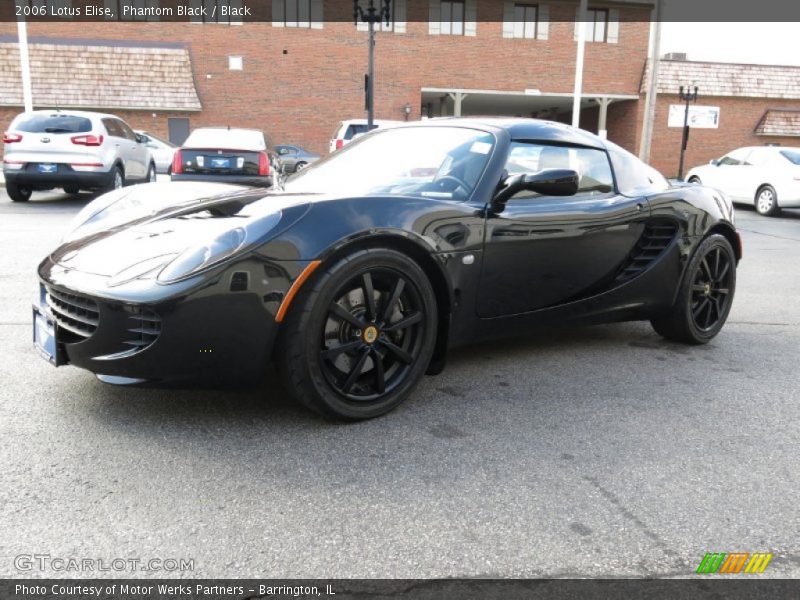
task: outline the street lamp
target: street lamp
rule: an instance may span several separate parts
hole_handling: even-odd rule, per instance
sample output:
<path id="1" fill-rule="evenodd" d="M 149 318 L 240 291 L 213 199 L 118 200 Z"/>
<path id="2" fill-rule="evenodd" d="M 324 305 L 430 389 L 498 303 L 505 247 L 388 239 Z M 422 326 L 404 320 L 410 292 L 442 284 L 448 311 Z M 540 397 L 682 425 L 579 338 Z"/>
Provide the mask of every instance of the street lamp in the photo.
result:
<path id="1" fill-rule="evenodd" d="M 390 25 L 391 9 L 391 0 L 378 0 L 381 4 L 380 8 L 375 8 L 375 0 L 368 0 L 368 5 L 366 9 L 362 8 L 358 0 L 353 0 L 354 14 L 354 23 L 356 24 L 360 21 L 367 23 L 369 28 L 369 47 L 368 70 L 365 82 L 365 93 L 366 107 L 368 114 L 368 130 L 372 130 L 374 118 L 374 57 L 375 35 L 375 25 L 380 23 L 385 20 L 387 27 Z"/>
<path id="2" fill-rule="evenodd" d="M 683 180 L 684 159 L 685 151 L 688 145 L 689 129 L 688 121 L 689 107 L 689 103 L 697 101 L 698 93 L 698 87 L 695 85 L 692 92 L 691 87 L 687 85 L 684 92 L 684 86 L 680 86 L 679 91 L 679 99 L 686 102 L 682 138 L 678 176 L 678 180 Z"/>

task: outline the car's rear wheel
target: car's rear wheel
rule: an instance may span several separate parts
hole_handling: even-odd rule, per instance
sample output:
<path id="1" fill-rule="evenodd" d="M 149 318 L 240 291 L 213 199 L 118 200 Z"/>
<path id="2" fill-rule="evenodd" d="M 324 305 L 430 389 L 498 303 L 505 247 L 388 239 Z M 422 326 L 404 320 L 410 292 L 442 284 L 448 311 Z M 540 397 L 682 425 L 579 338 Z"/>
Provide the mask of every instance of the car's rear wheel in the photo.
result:
<path id="1" fill-rule="evenodd" d="M 691 344 L 705 344 L 717 335 L 722 328 L 728 316 L 734 296 L 736 280 L 736 259 L 732 246 L 723 235 L 714 234 L 705 239 L 699 246 L 687 267 L 675 304 L 669 312 L 651 320 L 654 330 L 665 338 Z"/>
<path id="2" fill-rule="evenodd" d="M 758 189 L 755 198 L 755 207 L 758 213 L 765 216 L 776 216 L 780 211 L 777 195 L 775 189 L 769 185 L 765 185 Z"/>
<path id="3" fill-rule="evenodd" d="M 6 191 L 13 202 L 24 202 L 30 200 L 32 193 L 32 188 L 25 186 L 21 186 L 7 181 L 6 186 Z"/>
<path id="4" fill-rule="evenodd" d="M 690 183 L 699 185 L 702 183 L 701 182 L 700 178 L 696 176 L 693 176 L 688 179 L 689 184 Z"/>
<path id="5" fill-rule="evenodd" d="M 307 162 L 301 161 L 296 164 L 295 168 L 295 172 L 298 172 L 304 169 L 308 164 Z"/>
<path id="6" fill-rule="evenodd" d="M 111 183 L 107 191 L 112 191 L 124 187 L 125 183 L 124 173 L 118 165 L 114 170 L 112 178 Z"/>
<path id="7" fill-rule="evenodd" d="M 405 255 L 394 250 L 381 248 L 358 251 L 339 260 L 309 281 L 296 300 L 282 329 L 278 349 L 280 357 L 279 366 L 286 386 L 292 395 L 304 405 L 330 417 L 355 420 L 379 416 L 396 407 L 407 397 L 424 374 L 432 355 L 436 336 L 437 320 L 436 298 L 429 280 L 419 265 Z"/>

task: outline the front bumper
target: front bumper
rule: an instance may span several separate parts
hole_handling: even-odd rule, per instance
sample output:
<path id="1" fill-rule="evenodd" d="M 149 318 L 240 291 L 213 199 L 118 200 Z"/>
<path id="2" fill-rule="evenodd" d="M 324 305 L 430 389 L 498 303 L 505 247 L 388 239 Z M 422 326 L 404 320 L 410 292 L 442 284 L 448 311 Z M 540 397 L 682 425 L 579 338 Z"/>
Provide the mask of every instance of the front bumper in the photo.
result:
<path id="1" fill-rule="evenodd" d="M 171 181 L 194 181 L 220 183 L 224 183 L 234 185 L 242 185 L 256 187 L 271 187 L 273 182 L 271 176 L 222 175 L 196 174 L 177 174 L 173 173 L 171 176 Z"/>
<path id="2" fill-rule="evenodd" d="M 307 263 L 299 261 L 269 263 L 252 257 L 217 271 L 199 275 L 192 281 L 173 286 L 160 285 L 152 281 L 139 281 L 135 290 L 108 288 L 104 285 L 105 278 L 67 270 L 47 259 L 39 267 L 41 286 L 52 298 L 44 300 L 56 318 L 58 344 L 66 362 L 97 374 L 103 381 L 152 382 L 228 383 L 253 380 L 262 373 L 270 358 L 278 327 L 275 315 L 292 282 Z"/>
<path id="3" fill-rule="evenodd" d="M 4 175 L 6 182 L 16 185 L 38 189 L 67 188 L 72 187 L 80 189 L 104 189 L 112 186 L 114 171 L 105 172 L 99 171 L 77 171 L 72 169 L 67 165 L 59 165 L 56 173 L 41 173 L 30 169 L 16 170 L 4 170 Z"/>

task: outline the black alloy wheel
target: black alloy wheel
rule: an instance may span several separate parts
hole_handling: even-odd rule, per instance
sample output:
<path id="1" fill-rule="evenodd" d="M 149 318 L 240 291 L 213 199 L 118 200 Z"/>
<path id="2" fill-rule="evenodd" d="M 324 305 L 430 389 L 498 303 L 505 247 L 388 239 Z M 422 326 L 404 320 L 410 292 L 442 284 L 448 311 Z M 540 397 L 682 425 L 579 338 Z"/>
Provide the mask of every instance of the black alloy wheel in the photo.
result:
<path id="1" fill-rule="evenodd" d="M 436 332 L 436 301 L 431 285 L 422 269 L 405 255 L 390 249 L 371 249 L 360 251 L 342 259 L 312 281 L 306 283 L 309 287 L 302 299 L 298 296 L 281 336 L 281 370 L 290 392 L 304 404 L 328 416 L 349 419 L 370 418 L 387 412 L 404 400 L 425 372 L 432 354 Z"/>
<path id="2" fill-rule="evenodd" d="M 699 246 L 687 267 L 676 302 L 669 312 L 651 320 L 654 329 L 665 338 L 692 344 L 705 344 L 720 332 L 729 314 L 734 296 L 736 281 L 736 256 L 730 243 L 723 235 L 715 234 L 705 239 Z"/>

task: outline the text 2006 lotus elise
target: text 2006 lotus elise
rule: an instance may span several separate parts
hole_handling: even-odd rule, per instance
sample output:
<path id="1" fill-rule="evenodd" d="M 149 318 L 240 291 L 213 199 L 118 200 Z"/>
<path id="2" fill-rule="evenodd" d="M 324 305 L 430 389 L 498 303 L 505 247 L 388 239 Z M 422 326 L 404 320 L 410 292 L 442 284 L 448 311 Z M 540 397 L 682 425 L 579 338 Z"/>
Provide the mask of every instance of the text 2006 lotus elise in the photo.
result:
<path id="1" fill-rule="evenodd" d="M 718 192 L 701 186 L 674 186 L 626 151 L 591 134 L 558 123 L 512 119 L 445 119 L 374 131 L 290 179 L 281 190 L 269 191 L 203 183 L 150 184 L 111 192 L 85 207 L 64 243 L 39 265 L 40 301 L 34 308 L 34 339 L 41 352 L 56 365 L 69 363 L 90 370 L 107 382 L 133 384 L 210 379 L 240 379 L 262 373 L 270 359 L 276 361 L 289 392 L 302 403 L 329 416 L 350 419 L 374 417 L 400 404 L 424 374 L 441 371 L 447 348 L 501 335 L 519 335 L 540 327 L 648 319 L 661 336 L 693 344 L 708 342 L 722 329 L 731 308 L 741 247 L 730 202 Z"/>

